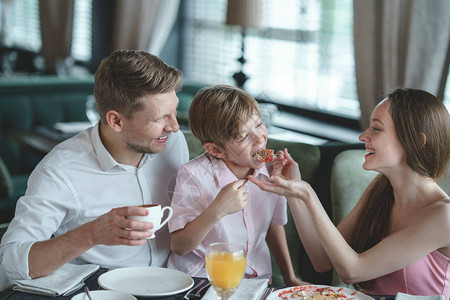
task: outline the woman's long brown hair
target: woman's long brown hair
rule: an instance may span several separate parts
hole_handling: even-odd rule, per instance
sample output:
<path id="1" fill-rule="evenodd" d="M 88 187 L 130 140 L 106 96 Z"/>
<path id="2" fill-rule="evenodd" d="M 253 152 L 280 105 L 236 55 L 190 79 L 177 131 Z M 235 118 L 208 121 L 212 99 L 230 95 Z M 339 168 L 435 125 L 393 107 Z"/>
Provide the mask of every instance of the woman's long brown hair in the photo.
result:
<path id="1" fill-rule="evenodd" d="M 427 92 L 420 90 L 399 88 L 388 94 L 389 109 L 399 141 L 405 153 L 408 166 L 420 175 L 435 179 L 446 173 L 450 156 L 450 115 L 440 100 Z M 363 201 L 363 206 L 349 241 L 349 243 L 356 252 L 361 253 L 376 245 L 388 234 L 391 212 L 394 201 L 393 189 L 387 177 L 381 174 L 373 180 L 364 193 L 360 201 Z M 371 286 L 371 281 L 359 282 L 359 286 L 367 289 Z M 427 139 L 424 145 L 423 134 Z"/>

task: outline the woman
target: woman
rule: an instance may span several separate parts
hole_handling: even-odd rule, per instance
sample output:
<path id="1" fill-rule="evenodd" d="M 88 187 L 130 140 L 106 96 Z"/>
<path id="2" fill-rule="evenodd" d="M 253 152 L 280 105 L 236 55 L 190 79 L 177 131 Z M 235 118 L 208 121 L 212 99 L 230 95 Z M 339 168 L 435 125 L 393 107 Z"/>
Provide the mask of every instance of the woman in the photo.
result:
<path id="1" fill-rule="evenodd" d="M 447 300 L 450 296 L 450 198 L 434 181 L 447 172 L 450 155 L 450 116 L 442 102 L 428 92 L 412 89 L 396 89 L 373 110 L 370 126 L 359 138 L 365 143 L 367 153 L 363 167 L 380 173 L 368 187 L 355 207 L 336 228 L 328 217 L 314 191 L 309 184 L 301 180 L 297 164 L 289 155 L 286 149 L 279 152 L 271 182 L 267 183 L 250 176 L 250 180 L 264 190 L 287 196 L 300 236 L 316 269 L 327 270 L 333 266 L 346 284 L 358 283 L 367 294 L 394 294 L 401 292 L 416 295 L 444 295 Z"/>

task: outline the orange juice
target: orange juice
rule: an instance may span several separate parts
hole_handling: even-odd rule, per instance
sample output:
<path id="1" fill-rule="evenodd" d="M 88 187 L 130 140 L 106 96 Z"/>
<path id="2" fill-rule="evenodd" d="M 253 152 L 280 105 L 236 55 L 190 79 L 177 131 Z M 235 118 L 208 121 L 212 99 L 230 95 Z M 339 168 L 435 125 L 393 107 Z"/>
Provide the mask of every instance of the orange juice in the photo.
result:
<path id="1" fill-rule="evenodd" d="M 205 260 L 207 272 L 212 285 L 219 288 L 224 290 L 235 289 L 238 287 L 243 276 L 245 271 L 246 261 L 245 255 L 241 253 L 237 254 L 226 252 L 214 252 L 207 255 Z"/>

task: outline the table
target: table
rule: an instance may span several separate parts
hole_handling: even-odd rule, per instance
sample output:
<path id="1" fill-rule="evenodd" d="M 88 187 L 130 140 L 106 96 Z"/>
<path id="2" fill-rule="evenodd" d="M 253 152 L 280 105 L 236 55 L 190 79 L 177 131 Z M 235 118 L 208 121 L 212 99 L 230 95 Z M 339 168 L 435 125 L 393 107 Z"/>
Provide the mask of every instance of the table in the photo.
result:
<path id="1" fill-rule="evenodd" d="M 39 295 L 28 293 L 16 291 L 10 289 L 0 293 L 0 300 L 27 300 L 50 299 L 59 300 L 66 299 L 70 299 L 76 294 L 84 292 L 84 287 L 79 289 L 79 290 L 68 296 L 62 296 L 52 297 Z M 93 291 L 102 289 L 99 285 L 97 280 L 99 276 L 108 271 L 109 270 L 105 268 L 101 268 L 86 280 L 85 279 L 85 283 L 88 287 L 90 291 Z M 139 300 L 149 299 L 156 300 L 177 300 L 184 299 L 183 297 L 187 291 L 171 296 L 154 298 L 140 297 L 135 297 Z M 203 278 L 194 277 L 194 285 Z M 207 289 L 204 289 L 203 293 L 206 293 Z"/>
<path id="2" fill-rule="evenodd" d="M 45 296 L 22 292 L 14 291 L 10 289 L 0 293 L 0 300 L 29 300 L 50 299 L 59 300 L 66 299 L 70 299 L 76 294 L 84 292 L 84 287 L 79 289 L 79 290 L 68 296 L 63 296 L 53 297 Z M 97 280 L 99 276 L 108 271 L 109 270 L 105 268 L 101 268 L 97 271 L 87 279 L 86 278 L 85 283 L 88 287 L 92 291 L 103 289 L 99 285 Z M 165 297 L 152 298 L 142 297 L 135 297 L 139 300 L 151 299 L 154 300 L 182 300 L 187 291 L 174 295 Z M 396 296 L 379 296 L 369 295 L 376 300 L 394 300 Z M 194 281 L 194 287 L 203 278 L 193 277 Z M 278 286 L 270 285 L 268 286 L 277 289 L 284 288 L 284 286 Z M 207 289 L 204 289 L 202 293 L 206 293 Z"/>

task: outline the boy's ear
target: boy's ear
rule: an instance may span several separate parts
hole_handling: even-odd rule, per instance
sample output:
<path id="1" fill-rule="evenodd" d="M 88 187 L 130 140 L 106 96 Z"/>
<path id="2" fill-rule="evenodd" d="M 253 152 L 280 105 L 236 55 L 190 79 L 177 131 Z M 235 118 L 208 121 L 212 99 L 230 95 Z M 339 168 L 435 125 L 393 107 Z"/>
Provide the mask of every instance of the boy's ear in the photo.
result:
<path id="1" fill-rule="evenodd" d="M 203 146 L 204 148 L 207 152 L 215 157 L 220 158 L 224 158 L 225 154 L 223 150 L 218 146 L 214 143 L 205 143 Z"/>

